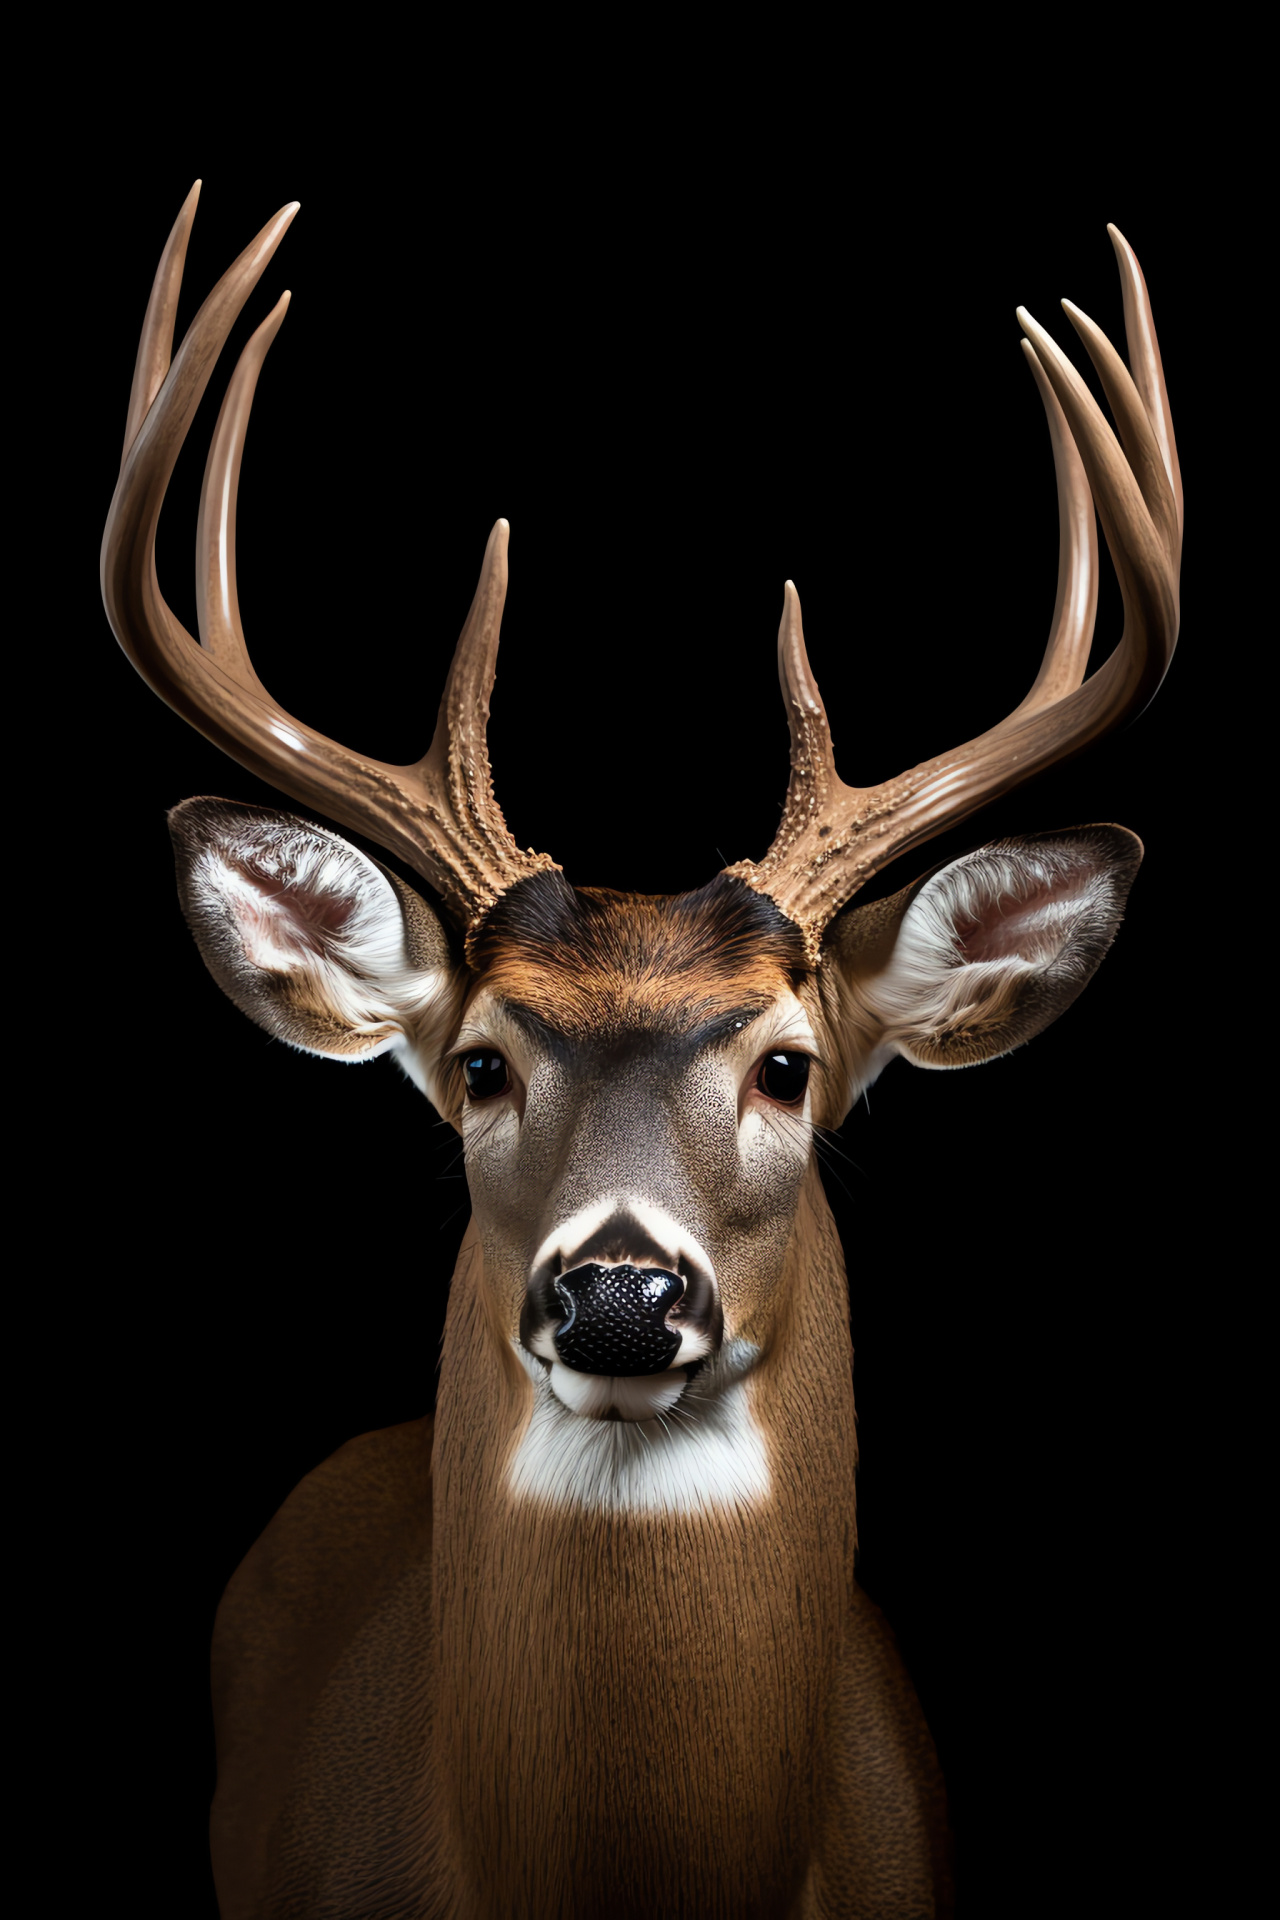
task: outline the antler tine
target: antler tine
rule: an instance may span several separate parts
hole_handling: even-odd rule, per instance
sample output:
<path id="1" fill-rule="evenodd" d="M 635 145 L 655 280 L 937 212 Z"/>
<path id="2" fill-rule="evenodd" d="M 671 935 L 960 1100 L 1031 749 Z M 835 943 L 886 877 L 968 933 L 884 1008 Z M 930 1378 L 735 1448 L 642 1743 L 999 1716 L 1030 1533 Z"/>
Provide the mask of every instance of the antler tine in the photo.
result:
<path id="1" fill-rule="evenodd" d="M 517 848 L 494 794 L 487 744 L 487 727 L 507 584 L 508 521 L 499 518 L 489 536 L 477 588 L 449 670 L 430 749 L 410 771 L 421 794 L 437 847 L 446 850 L 454 871 L 464 876 L 471 907 L 467 922 L 469 935 L 475 932 L 497 897 L 517 880 L 542 871 L 559 870 L 549 856 Z"/>
<path id="2" fill-rule="evenodd" d="M 242 352 L 220 410 L 205 469 L 198 514 L 196 550 L 197 610 L 201 645 L 230 676 L 265 699 L 270 699 L 251 664 L 240 616 L 236 568 L 236 511 L 245 439 L 259 374 L 287 311 L 291 296 L 286 290 L 267 319 L 256 330 Z"/>
<path id="3" fill-rule="evenodd" d="M 1149 514 L 1176 569 L 1180 555 L 1181 535 L 1176 501 L 1150 415 L 1124 362 L 1101 330 L 1069 300 L 1060 303 L 1084 343 L 1100 379 L 1118 429 L 1120 442 Z"/>
<path id="4" fill-rule="evenodd" d="M 165 249 L 147 314 L 129 414 L 134 433 L 108 514 L 101 555 L 102 592 L 109 620 L 124 651 L 155 692 L 214 744 L 255 774 L 404 859 L 438 890 L 448 911 L 470 935 L 506 887 L 553 864 L 547 856 L 517 850 L 494 799 L 484 735 L 505 584 L 506 522 L 491 534 L 476 600 L 456 652 L 433 748 L 417 766 L 397 766 L 354 753 L 290 716 L 264 689 L 250 662 L 240 620 L 235 579 L 235 509 L 244 443 L 257 377 L 288 304 L 287 293 L 250 340 L 234 372 L 215 431 L 202 490 L 197 546 L 197 589 L 203 645 L 198 645 L 164 601 L 155 571 L 155 534 L 165 492 L 187 431 L 231 327 L 297 210 L 297 202 L 281 210 L 223 276 L 193 321 L 171 366 L 168 355 L 194 197 L 189 197 Z"/>
<path id="5" fill-rule="evenodd" d="M 1054 459 L 1058 494 L 1060 538 L 1057 591 L 1050 632 L 1040 670 L 1029 693 L 1010 716 L 1010 720 L 1054 704 L 1082 684 L 1087 668 L 1096 619 L 1099 577 L 1095 508 L 1083 464 L 1059 402 L 1030 342 L 1024 339 L 1022 346 L 1046 413 Z"/>
<path id="6" fill-rule="evenodd" d="M 1176 643 L 1179 518 L 1157 427 L 1138 388 L 1103 335 L 1068 306 L 1103 380 L 1130 457 L 1129 461 L 1083 382 L 1043 329 L 1020 309 L 1055 447 L 1062 529 L 1058 603 L 1041 671 L 1028 697 L 1001 724 L 951 752 L 870 789 L 849 788 L 835 773 L 826 718 L 804 654 L 798 601 L 788 583 L 779 656 L 792 663 L 782 673 L 792 734 L 792 776 L 780 831 L 764 860 L 727 869 L 767 895 L 802 929 L 811 961 L 817 963 L 824 926 L 873 873 L 1053 763 L 1068 757 L 1140 710 L 1158 687 Z M 1126 619 L 1119 645 L 1089 680 L 1083 680 L 1096 604 L 1096 555 L 1077 462 L 1093 496 L 1119 580 Z M 1160 366 L 1145 288 L 1139 272 L 1140 301 L 1132 333 L 1151 365 Z"/>
<path id="7" fill-rule="evenodd" d="M 1110 223 L 1107 229 L 1120 270 L 1130 372 L 1140 394 L 1159 447 L 1174 498 L 1180 543 L 1184 517 L 1183 490 L 1173 424 L 1161 357 L 1145 279 L 1134 252 L 1117 227 Z"/>
<path id="8" fill-rule="evenodd" d="M 174 225 L 158 265 L 144 318 L 131 389 L 122 454 L 122 467 L 169 369 L 179 293 L 184 270 L 187 247 L 202 184 L 198 178 L 192 187 Z"/>
<path id="9" fill-rule="evenodd" d="M 480 820 L 496 815 L 497 832 L 511 840 L 493 794 L 487 747 L 487 727 L 507 584 L 508 522 L 500 518 L 489 535 L 477 588 L 450 665 L 430 747 L 413 771 L 457 819 L 469 814 Z M 468 848 L 459 846 L 459 858 L 468 858 Z"/>
<path id="10" fill-rule="evenodd" d="M 791 739 L 791 769 L 781 822 L 771 852 L 775 854 L 794 844 L 808 823 L 832 803 L 840 793 L 848 793 L 836 770 L 828 717 L 808 659 L 803 632 L 800 602 L 793 581 L 784 583 L 784 606 L 778 636 L 778 669 Z"/>

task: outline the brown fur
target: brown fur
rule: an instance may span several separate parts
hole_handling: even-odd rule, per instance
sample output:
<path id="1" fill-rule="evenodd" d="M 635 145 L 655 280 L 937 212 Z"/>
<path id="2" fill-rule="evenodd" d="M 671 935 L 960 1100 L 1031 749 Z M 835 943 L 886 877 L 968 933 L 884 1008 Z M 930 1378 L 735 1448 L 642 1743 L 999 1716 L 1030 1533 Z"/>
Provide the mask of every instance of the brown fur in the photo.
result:
<path id="1" fill-rule="evenodd" d="M 477 1212 L 452 1281 L 436 1420 L 363 1437 L 307 1478 L 235 1575 L 219 1616 L 214 1654 L 220 1773 L 212 1836 L 224 1920 L 636 1920 L 671 1914 L 702 1920 L 920 1920 L 952 1910 L 945 1807 L 931 1740 L 886 1626 L 854 1584 L 856 1446 L 845 1266 L 815 1165 L 773 1112 L 778 1151 L 753 1162 L 737 1144 L 752 1044 L 740 1020 L 798 994 L 828 1065 L 815 1090 L 815 1117 L 838 1123 L 855 1047 L 876 1043 L 865 985 L 885 969 L 914 886 L 836 923 L 816 973 L 795 930 L 768 900 L 725 875 L 698 894 L 654 899 L 571 888 L 547 873 L 513 886 L 475 938 L 467 1020 L 528 1027 L 536 1096 L 494 1128 L 468 1122 L 468 1175 Z M 725 1323 L 759 1352 L 747 1394 L 768 1458 L 768 1493 L 736 1504 L 653 1509 L 512 1491 L 511 1466 L 529 1426 L 535 1391 L 514 1350 L 533 1244 L 604 1195 L 631 1193 L 713 1241 Z M 962 1035 L 926 1006 L 919 1047 L 984 1057 L 1022 1039 L 1072 1000 L 1106 951 L 1136 859 L 1120 829 L 1090 829 L 1029 842 L 1036 863 L 1094 852 L 1121 877 L 1011 995 L 998 973 Z M 408 950 L 441 970 L 448 955 L 427 908 L 397 881 Z M 968 930 L 977 953 L 1009 944 L 998 902 Z M 467 982 L 455 968 L 446 1004 L 454 1021 Z"/>
<path id="2" fill-rule="evenodd" d="M 607 1044 L 611 1037 L 646 1033 L 675 1035 L 748 1005 L 764 1005 L 808 968 L 799 931 L 765 898 L 739 881 L 722 876 L 697 892 L 676 896 L 644 896 L 569 887 L 557 873 L 526 880 L 503 897 L 472 944 L 479 987 L 517 1004 L 565 1038 Z"/>
<path id="3" fill-rule="evenodd" d="M 773 1354 L 761 1370 L 756 1402 L 776 1472 L 772 1501 L 742 1515 L 589 1515 L 517 1506 L 504 1479 L 531 1392 L 494 1320 L 477 1235 L 469 1233 L 453 1283 L 431 1469 L 424 1423 L 356 1441 L 302 1484 L 231 1584 L 217 1627 L 220 1779 L 213 1834 L 224 1920 L 422 1920 L 426 1916 L 649 1920 L 654 1915 L 928 1915 L 946 1908 L 945 1825 L 931 1744 L 885 1629 L 853 1585 L 855 1438 L 843 1260 L 819 1181 L 811 1169 L 798 1211 Z"/>
<path id="4" fill-rule="evenodd" d="M 517 1507 L 505 1490 L 503 1469 L 515 1444 L 521 1407 L 485 1339 L 465 1336 L 470 1360 L 440 1412 L 440 1512 L 467 1518 L 440 1530 L 435 1555 L 441 1630 L 447 1814 L 478 1913 L 560 1916 L 784 1913 L 797 1894 L 809 1853 L 820 1713 L 846 1610 L 852 1557 L 853 1430 L 847 1329 L 831 1324 L 805 1255 L 813 1224 L 796 1233 L 792 1312 L 798 1322 L 760 1394 L 776 1425 L 826 1433 L 830 1447 L 807 1455 L 778 1443 L 775 1500 L 756 1515 L 593 1515 Z M 460 1288 L 465 1326 L 478 1309 L 470 1274 Z"/>

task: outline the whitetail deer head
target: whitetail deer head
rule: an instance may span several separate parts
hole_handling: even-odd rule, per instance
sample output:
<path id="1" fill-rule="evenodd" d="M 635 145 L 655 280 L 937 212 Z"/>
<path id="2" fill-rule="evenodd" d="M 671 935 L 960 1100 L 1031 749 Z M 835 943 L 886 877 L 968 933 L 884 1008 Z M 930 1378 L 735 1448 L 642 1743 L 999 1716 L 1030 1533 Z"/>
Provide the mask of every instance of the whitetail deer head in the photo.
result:
<path id="1" fill-rule="evenodd" d="M 426 756 L 408 767 L 357 756 L 282 711 L 248 659 L 237 603 L 234 532 L 240 462 L 257 376 L 289 302 L 287 293 L 246 346 L 223 403 L 207 465 L 198 521 L 199 646 L 162 599 L 153 562 L 157 518 L 178 453 L 223 341 L 297 209 L 284 208 L 218 283 L 169 366 L 174 312 L 197 189 L 193 189 L 163 255 L 139 347 L 122 468 L 102 548 L 103 599 L 120 644 L 159 694 L 236 760 L 393 852 L 431 883 L 444 917 L 391 873 L 330 832 L 291 817 L 212 800 L 188 801 L 172 815 L 182 903 L 208 967 L 232 999 L 266 1030 L 303 1049 L 352 1062 L 391 1052 L 463 1136 L 495 1320 L 553 1413 L 634 1421 L 678 1411 L 694 1375 L 704 1415 L 770 1350 L 784 1307 L 778 1292 L 814 1123 L 834 1127 L 894 1054 L 931 1068 L 974 1064 L 1030 1039 L 1076 998 L 1112 940 L 1142 849 L 1122 828 L 1095 827 L 988 845 L 865 909 L 844 912 L 855 892 L 891 861 L 1136 713 L 1159 685 L 1176 640 L 1182 493 L 1163 377 L 1141 269 L 1115 229 L 1133 374 L 1094 325 L 1068 305 L 1118 420 L 1119 444 L 1075 370 L 1026 313 L 1024 350 L 1047 413 L 1058 477 L 1061 535 L 1058 601 L 1041 668 L 1025 700 L 997 727 L 875 788 L 848 787 L 837 774 L 827 717 L 808 663 L 796 590 L 787 583 L 777 656 L 792 737 L 792 772 L 780 828 L 765 858 L 732 865 L 696 894 L 652 898 L 570 888 L 550 858 L 516 846 L 493 794 L 485 735 L 507 576 L 507 523 L 494 527 Z M 1121 582 L 1126 626 L 1112 657 L 1086 681 L 1097 594 L 1095 501 Z M 736 1427 L 730 1481 L 740 1494 L 762 1483 L 763 1465 Z"/>

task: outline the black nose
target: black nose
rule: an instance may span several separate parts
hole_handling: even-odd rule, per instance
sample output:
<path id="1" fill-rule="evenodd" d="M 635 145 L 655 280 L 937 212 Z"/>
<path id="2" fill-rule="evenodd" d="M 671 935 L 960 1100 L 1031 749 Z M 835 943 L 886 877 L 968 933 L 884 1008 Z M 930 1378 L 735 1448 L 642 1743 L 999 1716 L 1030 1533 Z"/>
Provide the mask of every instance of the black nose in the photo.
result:
<path id="1" fill-rule="evenodd" d="M 614 1376 L 641 1376 L 667 1371 L 681 1345 L 681 1335 L 665 1326 L 665 1316 L 684 1294 L 685 1282 L 681 1276 L 659 1269 L 641 1269 L 628 1265 L 606 1266 L 587 1263 L 554 1280 L 554 1288 L 568 1316 L 552 1336 L 561 1361 L 575 1371 Z"/>

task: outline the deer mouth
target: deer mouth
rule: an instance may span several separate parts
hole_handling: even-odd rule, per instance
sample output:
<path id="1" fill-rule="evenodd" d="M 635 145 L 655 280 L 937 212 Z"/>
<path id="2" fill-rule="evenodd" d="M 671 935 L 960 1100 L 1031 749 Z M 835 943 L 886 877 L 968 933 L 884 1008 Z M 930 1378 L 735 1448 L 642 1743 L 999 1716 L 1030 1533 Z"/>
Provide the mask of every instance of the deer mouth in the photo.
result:
<path id="1" fill-rule="evenodd" d="M 657 1418 L 673 1410 L 685 1391 L 691 1369 L 682 1367 L 643 1376 L 614 1376 L 585 1373 L 556 1362 L 549 1366 L 549 1381 L 552 1393 L 570 1412 L 592 1419 L 638 1422 Z"/>
<path id="2" fill-rule="evenodd" d="M 638 1376 L 615 1376 L 584 1373 L 529 1353 L 523 1342 L 514 1343 L 543 1403 L 564 1415 L 578 1416 L 588 1428 L 656 1422 L 671 1436 L 707 1433 L 759 1363 L 763 1352 L 751 1341 L 726 1338 L 716 1354 L 660 1373 Z"/>

